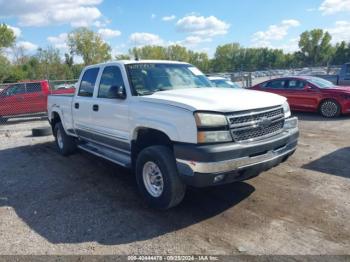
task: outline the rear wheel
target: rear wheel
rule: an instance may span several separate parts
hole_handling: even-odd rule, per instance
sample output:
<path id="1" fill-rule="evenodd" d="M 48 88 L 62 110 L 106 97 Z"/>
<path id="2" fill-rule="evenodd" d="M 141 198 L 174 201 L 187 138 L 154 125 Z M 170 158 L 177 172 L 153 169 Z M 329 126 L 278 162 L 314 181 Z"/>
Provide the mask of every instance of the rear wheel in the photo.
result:
<path id="1" fill-rule="evenodd" d="M 182 201 L 186 191 L 186 187 L 180 179 L 178 173 L 175 159 L 171 150 L 164 146 L 151 146 L 141 151 L 136 162 L 136 178 L 139 190 L 149 205 L 154 208 L 161 209 L 167 209 L 176 206 Z"/>
<path id="2" fill-rule="evenodd" d="M 67 135 L 62 125 L 60 122 L 56 124 L 54 130 L 54 134 L 58 152 L 62 155 L 65 156 L 72 154 L 76 149 L 76 142 L 74 138 L 70 136 Z"/>
<path id="3" fill-rule="evenodd" d="M 337 101 L 329 99 L 330 100 L 326 100 L 321 103 L 319 110 L 322 116 L 326 117 L 327 118 L 333 118 L 339 116 L 341 111 L 340 105 L 337 102 Z"/>

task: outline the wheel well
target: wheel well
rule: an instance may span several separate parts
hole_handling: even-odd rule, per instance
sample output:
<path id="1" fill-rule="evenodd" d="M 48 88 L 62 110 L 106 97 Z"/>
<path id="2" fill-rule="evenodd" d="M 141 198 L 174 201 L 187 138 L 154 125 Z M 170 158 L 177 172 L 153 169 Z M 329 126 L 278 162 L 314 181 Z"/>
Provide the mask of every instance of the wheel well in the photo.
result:
<path id="1" fill-rule="evenodd" d="M 55 125 L 60 122 L 61 122 L 61 119 L 58 113 L 57 112 L 53 112 L 52 115 L 50 123 L 53 131 L 54 131 Z"/>
<path id="2" fill-rule="evenodd" d="M 139 130 L 138 130 L 137 134 L 136 139 L 132 141 L 131 149 L 132 155 L 132 160 L 133 164 L 134 164 L 137 157 L 140 152 L 145 148 L 150 147 L 148 146 L 161 145 L 166 146 L 173 150 L 173 146 L 172 142 L 168 136 L 164 133 L 161 131 L 154 129 L 147 128 L 143 128 Z"/>

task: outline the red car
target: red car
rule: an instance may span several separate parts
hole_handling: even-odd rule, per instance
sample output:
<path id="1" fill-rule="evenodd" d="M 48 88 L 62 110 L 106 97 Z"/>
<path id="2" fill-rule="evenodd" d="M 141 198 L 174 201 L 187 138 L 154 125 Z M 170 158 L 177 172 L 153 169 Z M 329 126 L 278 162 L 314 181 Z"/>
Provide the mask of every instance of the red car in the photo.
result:
<path id="1" fill-rule="evenodd" d="M 325 117 L 329 118 L 338 116 L 341 114 L 350 114 L 350 87 L 336 86 L 333 83 L 318 77 L 305 76 L 301 77 L 287 77 L 279 78 L 267 81 L 252 87 L 250 89 L 269 92 L 281 95 L 287 98 L 292 110 L 299 111 L 318 112 Z"/>
<path id="2" fill-rule="evenodd" d="M 49 94 L 65 94 L 74 93 L 74 88 L 63 89 L 52 91 L 50 89 L 48 81 L 42 80 L 43 81 L 26 82 L 11 84 L 4 89 L 0 93 L 0 123 L 5 121 L 11 117 L 15 117 L 31 115 L 39 113 L 43 113 L 47 111 L 47 99 Z"/>

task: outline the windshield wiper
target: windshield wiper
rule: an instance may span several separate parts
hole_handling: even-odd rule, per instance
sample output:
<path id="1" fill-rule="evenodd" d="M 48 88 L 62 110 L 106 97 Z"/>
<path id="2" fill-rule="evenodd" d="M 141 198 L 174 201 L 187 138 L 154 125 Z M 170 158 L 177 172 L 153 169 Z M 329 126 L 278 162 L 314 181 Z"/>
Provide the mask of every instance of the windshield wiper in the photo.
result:
<path id="1" fill-rule="evenodd" d="M 159 89 L 155 89 L 151 91 L 150 90 L 144 91 L 138 91 L 138 94 L 142 96 L 145 95 L 151 95 L 157 92 L 163 91 L 167 91 L 172 89 L 161 88 L 157 88 Z"/>

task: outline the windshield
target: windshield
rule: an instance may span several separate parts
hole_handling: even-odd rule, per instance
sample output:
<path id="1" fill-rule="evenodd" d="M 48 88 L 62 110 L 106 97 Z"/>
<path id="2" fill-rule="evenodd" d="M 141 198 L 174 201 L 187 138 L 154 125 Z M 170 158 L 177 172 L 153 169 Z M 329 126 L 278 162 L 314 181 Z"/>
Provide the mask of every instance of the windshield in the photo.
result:
<path id="1" fill-rule="evenodd" d="M 159 91 L 164 91 L 177 89 L 196 88 L 212 87 L 211 83 L 201 71 L 192 65 L 184 64 L 140 63 L 138 64 L 132 64 L 126 65 L 126 68 L 134 95 L 150 95 Z"/>
<path id="2" fill-rule="evenodd" d="M 327 80 L 321 78 L 316 77 L 308 79 L 308 81 L 320 88 L 330 88 L 334 87 L 334 84 L 331 82 Z"/>

